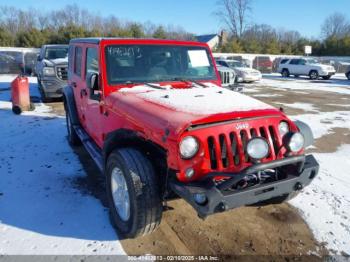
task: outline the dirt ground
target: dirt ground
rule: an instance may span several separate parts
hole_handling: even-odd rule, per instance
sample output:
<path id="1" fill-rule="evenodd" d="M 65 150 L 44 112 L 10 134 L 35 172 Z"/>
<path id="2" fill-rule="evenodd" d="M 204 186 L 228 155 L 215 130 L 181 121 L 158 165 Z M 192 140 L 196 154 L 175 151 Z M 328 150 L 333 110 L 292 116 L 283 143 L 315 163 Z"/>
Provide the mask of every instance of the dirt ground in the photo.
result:
<path id="1" fill-rule="evenodd" d="M 320 256 L 328 254 L 322 243 L 317 243 L 307 225 L 303 220 L 297 210 L 287 204 L 259 207 L 244 207 L 221 214 L 212 215 L 204 221 L 198 218 L 195 212 L 188 204 L 181 200 L 176 200 L 168 203 L 171 209 L 163 213 L 163 218 L 160 228 L 153 234 L 133 240 L 121 240 L 123 247 L 128 255 L 141 255 L 145 254 L 162 255 L 214 255 L 219 256 L 224 255 L 229 256 L 228 260 L 241 255 L 275 255 L 281 256 L 315 255 L 312 260 L 321 260 Z M 277 107 L 283 106 L 287 115 L 295 115 L 309 113 L 318 113 L 313 111 L 309 112 L 283 105 L 297 102 L 310 103 L 320 112 L 345 111 L 350 109 L 345 107 L 350 104 L 350 95 L 308 90 L 304 92 L 297 90 L 278 90 L 267 86 L 256 88 L 252 85 L 245 86 L 256 91 L 247 94 Z M 85 193 L 93 195 L 100 200 L 102 204 L 106 206 L 106 201 L 103 186 L 103 179 L 98 174 L 98 170 L 91 159 L 83 148 L 75 149 L 87 173 L 87 178 L 76 182 L 76 186 Z M 345 143 L 350 145 L 350 134 L 349 129 L 335 128 L 332 135 L 327 136 L 315 141 L 315 146 L 310 152 L 334 152 L 338 146 Z M 63 115 L 63 108 L 60 102 L 49 103 L 55 112 Z M 270 97 L 265 97 L 266 94 L 274 94 Z M 306 260 L 310 262 L 310 257 Z"/>

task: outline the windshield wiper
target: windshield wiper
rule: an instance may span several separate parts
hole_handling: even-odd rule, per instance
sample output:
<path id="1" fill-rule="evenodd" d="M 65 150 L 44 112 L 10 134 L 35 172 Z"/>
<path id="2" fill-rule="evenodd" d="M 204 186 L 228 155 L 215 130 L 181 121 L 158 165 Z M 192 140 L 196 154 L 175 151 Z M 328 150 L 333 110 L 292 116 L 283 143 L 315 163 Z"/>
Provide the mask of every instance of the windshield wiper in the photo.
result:
<path id="1" fill-rule="evenodd" d="M 194 80 L 179 78 L 175 78 L 171 79 L 174 81 L 178 81 L 187 83 L 191 83 L 193 87 L 193 83 L 194 84 L 198 86 L 200 86 L 204 88 L 205 88 L 209 87 L 200 82 Z"/>
<path id="2" fill-rule="evenodd" d="M 151 83 L 145 83 L 147 82 L 143 83 L 145 85 L 153 88 L 162 90 L 166 90 L 167 88 L 156 85 Z"/>

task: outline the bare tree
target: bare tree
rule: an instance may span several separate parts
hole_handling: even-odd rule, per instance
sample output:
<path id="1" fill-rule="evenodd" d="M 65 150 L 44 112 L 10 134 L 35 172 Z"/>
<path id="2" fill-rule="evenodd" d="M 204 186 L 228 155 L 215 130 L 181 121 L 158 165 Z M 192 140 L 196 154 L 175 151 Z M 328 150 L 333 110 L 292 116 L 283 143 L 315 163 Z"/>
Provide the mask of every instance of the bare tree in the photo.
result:
<path id="1" fill-rule="evenodd" d="M 228 28 L 235 37 L 240 38 L 244 32 L 247 26 L 248 22 L 248 16 L 252 9 L 252 0 L 217 0 L 218 10 L 216 14 Z"/>
<path id="2" fill-rule="evenodd" d="M 342 37 L 348 34 L 350 34 L 350 24 L 347 18 L 344 14 L 339 13 L 335 13 L 326 18 L 326 19 L 323 24 L 321 29 L 323 38 L 334 37 L 338 37 L 336 38 Z"/>

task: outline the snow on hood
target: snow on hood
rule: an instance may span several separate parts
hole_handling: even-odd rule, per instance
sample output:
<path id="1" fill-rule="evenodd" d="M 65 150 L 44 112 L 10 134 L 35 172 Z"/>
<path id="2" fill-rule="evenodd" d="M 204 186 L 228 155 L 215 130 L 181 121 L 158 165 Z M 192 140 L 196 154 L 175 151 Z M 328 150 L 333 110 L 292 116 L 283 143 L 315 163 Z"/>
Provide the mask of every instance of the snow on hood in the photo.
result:
<path id="1" fill-rule="evenodd" d="M 154 89 L 150 87 L 138 86 L 137 87 L 121 89 L 120 92 L 132 92 L 138 97 L 142 99 L 177 111 L 199 115 L 206 115 L 242 111 L 274 109 L 272 106 L 255 99 L 239 93 L 218 87 L 211 86 L 207 88 L 174 89 L 169 88 L 162 90 Z"/>

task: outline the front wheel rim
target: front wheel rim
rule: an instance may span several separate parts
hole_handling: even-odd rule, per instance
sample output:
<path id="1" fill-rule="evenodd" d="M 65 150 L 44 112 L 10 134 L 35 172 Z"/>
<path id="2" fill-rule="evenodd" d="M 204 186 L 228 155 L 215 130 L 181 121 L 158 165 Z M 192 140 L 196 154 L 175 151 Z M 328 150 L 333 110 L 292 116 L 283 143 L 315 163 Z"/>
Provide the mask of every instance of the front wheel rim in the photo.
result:
<path id="1" fill-rule="evenodd" d="M 130 199 L 126 181 L 122 171 L 117 167 L 116 167 L 112 170 L 111 179 L 111 188 L 114 205 L 117 212 L 120 218 L 125 222 L 129 220 L 130 216 Z"/>

